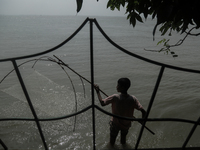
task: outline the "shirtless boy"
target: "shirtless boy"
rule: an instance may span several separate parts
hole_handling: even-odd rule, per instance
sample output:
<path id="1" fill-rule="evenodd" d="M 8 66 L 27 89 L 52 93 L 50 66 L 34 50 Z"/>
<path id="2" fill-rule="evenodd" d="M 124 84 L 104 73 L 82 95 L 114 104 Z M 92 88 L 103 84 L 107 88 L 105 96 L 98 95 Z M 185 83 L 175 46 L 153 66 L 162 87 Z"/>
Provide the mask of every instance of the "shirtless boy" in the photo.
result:
<path id="1" fill-rule="evenodd" d="M 141 111 L 143 119 L 145 117 L 146 113 L 146 112 L 135 96 L 131 95 L 130 96 L 127 92 L 131 84 L 130 80 L 127 78 L 120 78 L 118 81 L 117 87 L 117 91 L 121 94 L 114 94 L 104 99 L 102 99 L 102 98 L 99 91 L 99 86 L 97 85 L 95 85 L 96 93 L 97 91 L 98 98 L 102 106 L 107 106 L 105 105 L 111 104 L 112 106 L 112 113 L 119 116 L 128 117 L 132 118 L 133 117 L 134 109 Z M 120 130 L 121 136 L 121 144 L 126 144 L 126 137 L 128 133 L 128 131 L 131 126 L 131 121 L 122 119 L 119 119 L 115 117 L 112 117 L 110 123 L 110 144 L 113 145 L 115 144 L 116 138 Z"/>

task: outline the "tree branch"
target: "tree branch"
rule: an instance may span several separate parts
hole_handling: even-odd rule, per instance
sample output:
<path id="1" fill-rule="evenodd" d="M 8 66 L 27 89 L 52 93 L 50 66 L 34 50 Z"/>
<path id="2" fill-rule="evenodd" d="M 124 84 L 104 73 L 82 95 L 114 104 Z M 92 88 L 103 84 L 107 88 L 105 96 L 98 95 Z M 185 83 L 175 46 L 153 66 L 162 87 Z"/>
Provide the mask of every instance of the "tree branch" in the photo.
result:
<path id="1" fill-rule="evenodd" d="M 167 44 L 169 40 L 166 41 L 166 39 L 164 39 L 158 42 L 159 45 L 160 43 L 164 42 L 163 48 L 162 48 L 158 50 L 151 50 L 145 49 L 143 50 L 154 52 L 167 52 L 167 53 L 171 50 L 169 49 L 173 47 L 180 46 L 182 43 L 183 45 L 183 43 L 189 35 L 192 36 L 196 36 L 200 35 L 200 33 L 196 34 L 192 34 L 192 32 L 191 34 L 192 30 L 196 29 L 196 27 L 191 28 L 188 32 L 184 32 L 187 34 L 182 38 L 184 39 L 180 39 L 176 44 L 171 45 Z M 172 51 L 169 53 L 171 53 L 173 57 L 177 57 L 179 55 L 174 54 L 176 53 Z"/>

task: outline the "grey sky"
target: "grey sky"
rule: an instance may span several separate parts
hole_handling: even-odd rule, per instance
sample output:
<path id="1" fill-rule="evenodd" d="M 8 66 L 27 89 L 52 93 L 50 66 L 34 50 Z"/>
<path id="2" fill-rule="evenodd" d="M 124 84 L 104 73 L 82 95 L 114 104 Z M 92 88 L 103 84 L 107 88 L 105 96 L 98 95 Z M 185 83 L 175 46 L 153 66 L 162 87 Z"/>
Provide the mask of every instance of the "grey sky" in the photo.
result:
<path id="1" fill-rule="evenodd" d="M 76 0 L 0 0 L 0 15 L 76 15 Z M 118 10 L 114 11 L 110 11 L 112 10 L 106 8 L 107 2 L 107 0 L 99 0 L 97 3 L 97 0 L 83 0 L 83 6 L 81 10 L 78 14 L 78 15 L 91 16 L 123 16 L 125 13 L 125 9 L 122 8 L 120 12 Z"/>

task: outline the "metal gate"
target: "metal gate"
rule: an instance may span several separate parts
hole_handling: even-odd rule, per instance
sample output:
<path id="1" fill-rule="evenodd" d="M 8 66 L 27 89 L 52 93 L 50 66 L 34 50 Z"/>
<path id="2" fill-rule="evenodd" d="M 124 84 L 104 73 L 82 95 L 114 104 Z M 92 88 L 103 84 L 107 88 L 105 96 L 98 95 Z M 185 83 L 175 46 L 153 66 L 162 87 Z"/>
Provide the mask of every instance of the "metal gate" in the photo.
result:
<path id="1" fill-rule="evenodd" d="M 10 61 L 13 65 L 20 83 L 23 90 L 25 96 L 30 107 L 32 113 L 34 117 L 34 119 L 21 118 L 0 118 L 0 121 L 33 121 L 36 123 L 38 130 L 39 133 L 44 146 L 45 150 L 49 150 L 48 149 L 43 132 L 41 127 L 40 122 L 45 121 L 50 121 L 68 118 L 71 117 L 78 115 L 90 109 L 92 109 L 93 140 L 93 149 L 95 150 L 96 149 L 95 142 L 96 144 L 95 131 L 95 110 L 97 109 L 102 112 L 108 115 L 126 119 L 128 120 L 141 121 L 141 119 L 136 119 L 122 117 L 114 115 L 102 109 L 94 103 L 94 87 L 93 89 L 94 81 L 94 65 L 93 60 L 94 62 L 93 51 L 94 51 L 93 46 L 93 25 L 97 25 L 96 26 L 105 38 L 114 46 L 118 49 L 130 56 L 134 57 L 155 65 L 160 66 L 160 71 L 158 75 L 152 95 L 148 105 L 147 112 L 146 116 L 143 121 L 144 121 L 143 125 L 141 127 L 139 135 L 137 139 L 137 142 L 135 146 L 135 150 L 146 150 L 144 149 L 140 149 L 138 148 L 140 141 L 142 137 L 146 122 L 164 121 L 181 122 L 193 124 L 193 126 L 190 131 L 185 141 L 183 141 L 182 147 L 172 148 L 154 148 L 157 150 L 177 150 L 182 149 L 195 150 L 200 149 L 200 147 L 187 147 L 187 144 L 195 131 L 195 130 L 200 123 L 200 116 L 197 121 L 175 118 L 150 118 L 148 117 L 152 107 L 160 83 L 162 79 L 162 78 L 165 68 L 177 70 L 185 72 L 195 73 L 200 74 L 200 70 L 197 70 L 182 68 L 161 63 L 142 57 L 131 52 L 121 47 L 110 39 L 103 30 L 95 19 L 86 18 L 86 19 L 76 31 L 68 38 L 65 41 L 58 45 L 46 51 L 39 53 L 31 55 L 5 59 L 0 60 L 0 62 L 6 62 Z M 91 82 L 91 89 L 92 101 L 91 105 L 85 108 L 78 112 L 62 117 L 47 119 L 42 119 L 38 118 L 28 93 L 16 61 L 43 55 L 53 51 L 61 47 L 73 38 L 89 21 L 90 29 L 90 60 Z M 4 143 L 2 139 L 0 139 L 0 143 L 5 150 L 9 149 L 8 148 L 6 144 L 7 143 Z"/>

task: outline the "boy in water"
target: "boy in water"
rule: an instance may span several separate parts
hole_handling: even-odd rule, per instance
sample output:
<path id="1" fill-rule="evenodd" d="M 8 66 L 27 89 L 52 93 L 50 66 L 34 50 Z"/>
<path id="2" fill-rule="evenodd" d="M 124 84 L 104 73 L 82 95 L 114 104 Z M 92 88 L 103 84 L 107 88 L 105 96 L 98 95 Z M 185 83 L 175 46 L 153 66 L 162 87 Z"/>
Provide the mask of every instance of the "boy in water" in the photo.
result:
<path id="1" fill-rule="evenodd" d="M 117 87 L 117 91 L 121 94 L 114 94 L 104 99 L 102 99 L 102 98 L 99 91 L 99 86 L 97 85 L 95 85 L 96 93 L 97 91 L 98 98 L 102 106 L 109 105 L 107 104 L 112 104 L 112 113 L 119 116 L 128 117 L 132 118 L 133 117 L 134 109 L 136 109 L 142 112 L 142 117 L 144 118 L 146 114 L 146 112 L 135 96 L 132 96 L 127 93 L 128 90 L 131 84 L 130 80 L 127 78 L 120 78 L 118 81 Z M 115 117 L 112 117 L 110 123 L 110 144 L 113 145 L 115 144 L 115 140 L 120 130 L 121 132 L 121 144 L 126 144 L 126 137 L 128 133 L 128 131 L 131 126 L 131 121 L 122 119 L 119 119 Z"/>

